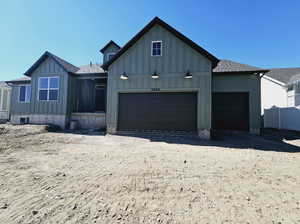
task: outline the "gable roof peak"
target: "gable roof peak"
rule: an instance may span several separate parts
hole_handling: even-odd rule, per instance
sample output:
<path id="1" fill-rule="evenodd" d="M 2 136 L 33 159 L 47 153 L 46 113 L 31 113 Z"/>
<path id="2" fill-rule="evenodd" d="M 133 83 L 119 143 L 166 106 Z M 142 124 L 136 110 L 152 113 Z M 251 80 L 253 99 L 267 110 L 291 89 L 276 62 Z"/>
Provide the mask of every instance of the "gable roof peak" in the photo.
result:
<path id="1" fill-rule="evenodd" d="M 120 49 L 121 47 L 116 43 L 112 40 L 111 40 L 101 49 L 100 50 L 101 53 L 105 53 L 104 52 L 110 45 L 114 45 L 118 48 Z"/>
<path id="2" fill-rule="evenodd" d="M 161 26 L 174 35 L 179 39 L 184 42 L 195 50 L 199 53 L 203 55 L 212 61 L 213 67 L 215 67 L 219 61 L 219 59 L 198 45 L 190 39 L 169 25 L 158 17 L 156 16 L 141 30 L 130 40 L 119 50 L 113 58 L 102 65 L 103 69 L 107 70 L 110 65 L 132 46 L 146 33 L 155 25 L 157 24 Z"/>
<path id="3" fill-rule="evenodd" d="M 75 66 L 61 58 L 53 54 L 48 51 L 45 51 L 43 55 L 23 74 L 29 77 L 33 71 L 47 58 L 49 57 L 51 58 L 63 68 L 66 72 L 70 73 L 74 73 L 79 70 L 79 68 Z"/>

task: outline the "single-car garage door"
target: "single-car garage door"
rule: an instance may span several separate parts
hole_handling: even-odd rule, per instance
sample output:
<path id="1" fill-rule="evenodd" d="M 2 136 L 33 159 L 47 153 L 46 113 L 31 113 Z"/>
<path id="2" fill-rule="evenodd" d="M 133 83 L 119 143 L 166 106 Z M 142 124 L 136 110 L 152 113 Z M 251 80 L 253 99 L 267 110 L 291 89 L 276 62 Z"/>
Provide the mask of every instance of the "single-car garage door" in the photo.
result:
<path id="1" fill-rule="evenodd" d="M 122 131 L 135 130 L 153 130 L 176 131 L 196 131 L 197 127 L 197 93 L 120 93 L 119 98 L 118 130 Z"/>
<path id="2" fill-rule="evenodd" d="M 213 93 L 212 102 L 212 123 L 213 129 L 218 130 L 230 130 L 249 131 L 249 94 L 245 92 L 223 93 Z"/>

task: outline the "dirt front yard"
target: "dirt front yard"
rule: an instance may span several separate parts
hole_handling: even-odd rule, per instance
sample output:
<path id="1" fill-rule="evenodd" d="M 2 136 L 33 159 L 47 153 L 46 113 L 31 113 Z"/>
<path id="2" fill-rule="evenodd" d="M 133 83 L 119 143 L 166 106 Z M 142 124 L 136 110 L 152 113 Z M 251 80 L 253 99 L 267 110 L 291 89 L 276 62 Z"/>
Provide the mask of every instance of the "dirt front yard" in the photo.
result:
<path id="1" fill-rule="evenodd" d="M 152 136 L 120 136 L 102 135 L 98 133 L 51 133 L 46 131 L 44 126 L 16 126 L 0 125 L 0 223 L 132 223 L 279 223 L 300 223 L 300 151 L 298 138 L 283 140 L 280 135 L 274 137 L 268 132 L 265 137 L 245 135 L 226 136 L 213 141 L 203 141 L 190 137 Z"/>

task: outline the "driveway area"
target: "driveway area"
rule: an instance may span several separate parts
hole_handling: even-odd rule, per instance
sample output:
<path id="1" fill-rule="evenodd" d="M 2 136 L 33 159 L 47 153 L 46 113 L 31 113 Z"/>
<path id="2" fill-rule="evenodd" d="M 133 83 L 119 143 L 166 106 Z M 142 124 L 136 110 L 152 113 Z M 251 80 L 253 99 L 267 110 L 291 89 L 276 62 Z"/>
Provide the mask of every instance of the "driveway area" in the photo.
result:
<path id="1" fill-rule="evenodd" d="M 191 137 L 149 135 L 129 136 L 115 136 L 92 132 L 64 133 L 48 132 L 46 126 L 34 126 L 30 125 L 20 126 L 0 125 L 0 223 L 10 224 L 23 223 L 150 223 L 300 223 L 300 136 L 296 133 L 265 130 L 262 137 L 243 134 L 221 134 L 212 141 L 206 141 Z"/>

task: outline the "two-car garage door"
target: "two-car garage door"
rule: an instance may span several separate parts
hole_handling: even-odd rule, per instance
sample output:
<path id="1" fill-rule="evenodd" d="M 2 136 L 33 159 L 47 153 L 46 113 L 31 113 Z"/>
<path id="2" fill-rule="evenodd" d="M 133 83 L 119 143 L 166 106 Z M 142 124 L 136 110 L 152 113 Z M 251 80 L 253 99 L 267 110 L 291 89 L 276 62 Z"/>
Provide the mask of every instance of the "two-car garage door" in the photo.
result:
<path id="1" fill-rule="evenodd" d="M 197 131 L 197 93 L 191 92 L 161 93 L 155 92 L 157 93 L 119 93 L 118 131 L 158 130 L 169 131 Z M 221 93 L 213 93 L 212 98 L 212 128 L 216 130 L 232 130 L 249 131 L 249 94 L 245 92 L 237 93 L 219 92 Z"/>
<path id="2" fill-rule="evenodd" d="M 197 93 L 191 92 L 162 93 L 154 92 L 152 93 L 120 93 L 119 98 L 118 131 L 139 130 L 152 130 L 175 131 L 197 131 Z"/>

